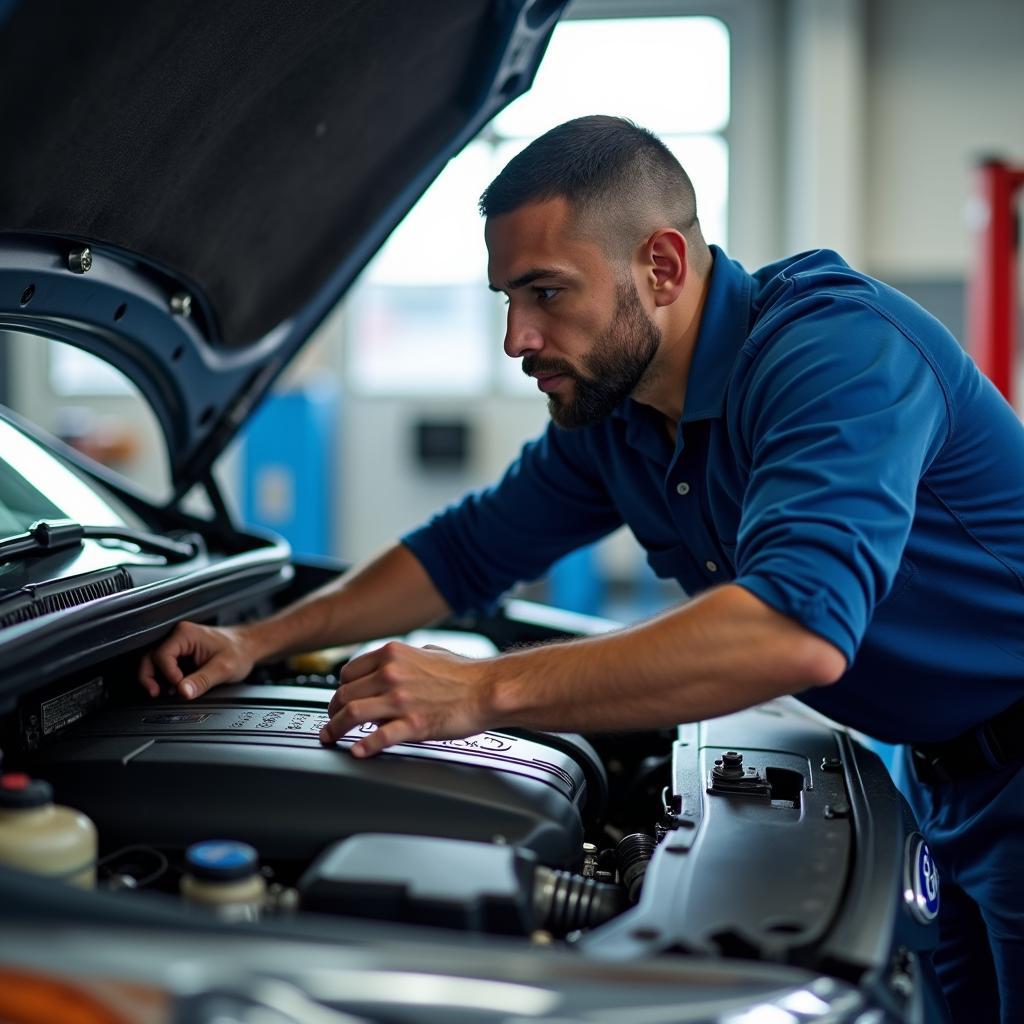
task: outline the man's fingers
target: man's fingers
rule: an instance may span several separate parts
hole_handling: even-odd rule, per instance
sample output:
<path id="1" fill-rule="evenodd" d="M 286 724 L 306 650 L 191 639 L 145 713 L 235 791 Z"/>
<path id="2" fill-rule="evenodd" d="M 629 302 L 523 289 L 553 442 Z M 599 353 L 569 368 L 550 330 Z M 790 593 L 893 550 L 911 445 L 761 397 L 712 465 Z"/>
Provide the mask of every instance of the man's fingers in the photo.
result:
<path id="1" fill-rule="evenodd" d="M 151 655 L 148 653 L 143 656 L 140 662 L 138 673 L 138 680 L 143 687 L 151 697 L 158 697 L 160 692 L 160 687 Z"/>
<path id="2" fill-rule="evenodd" d="M 357 657 L 346 663 L 341 670 L 339 677 L 342 683 L 349 683 L 376 670 L 381 661 L 383 648 L 380 648 Z"/>
<path id="3" fill-rule="evenodd" d="M 328 707 L 328 715 L 332 717 L 353 701 L 365 699 L 383 693 L 385 689 L 380 680 L 372 676 L 364 676 L 354 682 L 350 682 L 338 687 L 330 700 Z"/>
<path id="4" fill-rule="evenodd" d="M 381 688 L 376 682 L 367 688 L 368 679 L 391 655 L 392 642 L 351 660 L 342 669 L 339 676 L 342 685 L 338 687 L 328 706 L 328 714 L 333 716 L 346 704 L 353 700 L 379 692 Z"/>
<path id="5" fill-rule="evenodd" d="M 187 699 L 192 699 L 205 693 L 213 687 L 233 678 L 233 669 L 229 662 L 220 655 L 216 655 L 202 667 L 181 680 L 177 687 L 180 694 Z"/>
<path id="6" fill-rule="evenodd" d="M 408 720 L 400 717 L 387 722 L 352 746 L 351 753 L 358 758 L 371 757 L 383 750 L 394 745 L 413 739 L 421 738 Z"/>
<path id="7" fill-rule="evenodd" d="M 328 705 L 327 712 L 329 719 L 341 710 L 348 698 L 347 691 L 343 697 L 342 692 L 342 687 L 339 686 L 333 695 Z M 345 686 L 346 692 L 351 684 Z"/>
<path id="8" fill-rule="evenodd" d="M 349 683 L 373 672 L 388 660 L 393 657 L 398 648 L 408 647 L 396 641 L 390 641 L 380 647 L 354 658 L 343 667 L 340 674 L 340 678 L 343 683 Z"/>
<path id="9" fill-rule="evenodd" d="M 185 699 L 194 699 L 223 682 L 241 680 L 251 671 L 253 661 L 244 641 L 232 627 L 210 627 L 183 621 L 156 649 L 142 656 L 139 663 L 138 680 L 151 696 L 158 696 L 165 683 L 170 685 Z"/>
<path id="10" fill-rule="evenodd" d="M 197 671 L 182 679 L 177 688 L 179 694 L 186 699 L 192 699 L 205 693 L 214 685 L 204 671 Z"/>
<path id="11" fill-rule="evenodd" d="M 396 642 L 392 642 L 349 663 L 342 672 L 342 683 L 330 700 L 327 721 L 320 733 L 321 743 L 334 743 L 365 722 L 378 722 L 376 730 L 356 733 L 351 751 L 356 757 L 370 757 L 397 743 L 464 736 L 480 730 L 480 714 L 473 697 L 473 674 L 477 668 L 471 660 L 455 657 L 441 650 L 427 652 Z"/>
<path id="12" fill-rule="evenodd" d="M 166 680 L 173 685 L 179 686 L 183 679 L 183 675 L 177 659 L 192 652 L 191 645 L 173 639 L 160 647 L 152 655 L 154 663 Z"/>
<path id="13" fill-rule="evenodd" d="M 396 710 L 392 702 L 385 697 L 378 696 L 349 703 L 341 710 L 334 714 L 320 731 L 320 742 L 327 744 L 337 741 L 353 728 L 365 723 L 384 720 L 394 715 Z"/>

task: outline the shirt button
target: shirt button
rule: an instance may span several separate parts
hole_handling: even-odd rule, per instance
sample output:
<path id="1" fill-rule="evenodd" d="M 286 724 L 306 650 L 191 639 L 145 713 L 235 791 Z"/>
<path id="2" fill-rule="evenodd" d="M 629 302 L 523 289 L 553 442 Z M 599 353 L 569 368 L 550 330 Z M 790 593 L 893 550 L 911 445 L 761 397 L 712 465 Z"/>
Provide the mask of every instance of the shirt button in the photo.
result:
<path id="1" fill-rule="evenodd" d="M 683 496 L 687 495 L 690 491 L 690 485 L 685 482 L 681 482 L 676 485 L 676 490 L 679 495 Z"/>
<path id="2" fill-rule="evenodd" d="M 718 564 L 711 560 L 705 561 L 705 567 L 709 573 L 714 573 L 718 571 Z"/>

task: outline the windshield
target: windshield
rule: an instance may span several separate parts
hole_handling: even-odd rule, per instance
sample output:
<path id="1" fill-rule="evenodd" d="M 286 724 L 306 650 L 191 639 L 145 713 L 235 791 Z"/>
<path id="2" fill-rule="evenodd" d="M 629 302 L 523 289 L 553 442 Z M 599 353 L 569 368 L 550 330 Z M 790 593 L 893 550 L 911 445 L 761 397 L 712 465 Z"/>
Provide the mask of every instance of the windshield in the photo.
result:
<path id="1" fill-rule="evenodd" d="M 0 537 L 7 537 L 23 532 L 35 521 L 41 519 L 68 518 L 84 524 L 104 526 L 136 525 L 133 519 L 98 491 L 95 485 L 88 483 L 55 457 L 10 424 L 0 418 Z"/>

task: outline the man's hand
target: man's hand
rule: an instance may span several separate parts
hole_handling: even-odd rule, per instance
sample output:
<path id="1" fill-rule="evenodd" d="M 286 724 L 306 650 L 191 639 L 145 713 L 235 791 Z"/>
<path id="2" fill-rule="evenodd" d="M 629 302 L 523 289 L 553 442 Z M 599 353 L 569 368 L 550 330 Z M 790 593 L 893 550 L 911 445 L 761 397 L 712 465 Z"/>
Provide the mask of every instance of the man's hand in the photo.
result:
<path id="1" fill-rule="evenodd" d="M 255 660 L 251 642 L 241 628 L 221 628 L 204 626 L 189 622 L 181 622 L 157 648 L 143 657 L 139 667 L 138 680 L 152 697 L 159 697 L 161 677 L 174 686 L 180 696 L 190 699 L 199 696 L 220 683 L 241 681 L 251 673 Z M 181 669 L 180 661 L 187 658 L 196 666 L 187 676 Z"/>
<path id="2" fill-rule="evenodd" d="M 609 633 L 517 650 L 486 659 L 467 659 L 436 649 L 418 649 L 394 642 L 352 661 L 341 672 L 343 683 L 332 699 L 320 742 L 332 743 L 363 722 L 378 722 L 378 729 L 355 744 L 351 752 L 363 758 L 402 741 L 462 738 L 488 729 L 513 727 L 560 732 L 651 729 L 717 717 L 778 697 L 837 682 L 846 669 L 846 657 L 839 648 L 778 611 L 741 586 L 726 583 L 646 622 Z"/>
<path id="3" fill-rule="evenodd" d="M 410 740 L 463 738 L 486 729 L 490 696 L 489 671 L 490 661 L 464 658 L 435 647 L 417 648 L 391 641 L 380 648 L 352 660 L 341 670 L 342 683 L 331 700 L 328 710 L 330 720 L 320 733 L 321 743 L 333 743 L 353 728 L 367 722 L 378 722 L 378 729 L 352 746 L 352 754 L 358 757 L 372 756 L 387 747 Z"/>

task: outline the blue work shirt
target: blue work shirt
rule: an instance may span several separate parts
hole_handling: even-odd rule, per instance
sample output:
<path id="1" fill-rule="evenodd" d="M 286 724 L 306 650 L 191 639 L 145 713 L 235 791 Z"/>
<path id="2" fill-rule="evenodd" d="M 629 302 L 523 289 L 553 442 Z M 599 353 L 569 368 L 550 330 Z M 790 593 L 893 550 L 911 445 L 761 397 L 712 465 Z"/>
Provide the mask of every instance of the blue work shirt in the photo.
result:
<path id="1" fill-rule="evenodd" d="M 714 263 L 674 446 L 660 413 L 629 398 L 597 425 L 570 431 L 553 426 L 526 446 L 498 484 L 464 498 L 403 539 L 456 613 L 486 607 L 515 582 L 537 577 L 562 555 L 627 523 L 659 577 L 675 578 L 689 595 L 731 580 L 838 647 L 849 661 L 841 681 L 799 694 L 806 703 L 843 722 L 888 741 L 925 742 L 951 738 L 1024 696 L 1024 426 L 947 330 L 908 297 L 850 268 L 834 251 L 813 250 L 750 273 L 713 246 Z"/>

